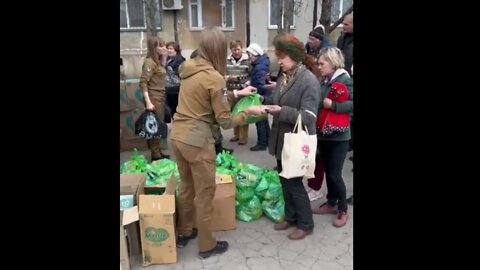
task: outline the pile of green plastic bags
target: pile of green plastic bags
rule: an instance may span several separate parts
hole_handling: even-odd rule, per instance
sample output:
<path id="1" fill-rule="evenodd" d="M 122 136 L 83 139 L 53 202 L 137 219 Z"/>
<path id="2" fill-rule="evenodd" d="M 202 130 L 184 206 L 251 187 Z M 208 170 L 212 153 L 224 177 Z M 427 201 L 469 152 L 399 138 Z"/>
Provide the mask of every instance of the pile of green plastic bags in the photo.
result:
<path id="1" fill-rule="evenodd" d="M 284 204 L 283 195 L 279 178 L 277 172 L 273 170 L 267 170 L 251 164 L 245 164 L 241 163 L 232 155 L 225 151 L 217 155 L 216 164 L 217 162 L 217 173 L 224 173 L 229 174 L 235 179 L 236 191 L 236 215 L 237 219 L 247 222 L 260 218 L 263 213 L 275 222 L 283 221 L 284 217 Z"/>
<path id="2" fill-rule="evenodd" d="M 284 217 L 284 202 L 283 195 L 277 171 L 264 169 L 254 165 L 239 162 L 238 159 L 229 153 L 224 151 L 216 156 L 216 174 L 222 174 L 231 175 L 234 180 L 236 187 L 236 215 L 237 219 L 247 222 L 258 219 L 264 214 L 276 223 L 283 221 Z M 178 184 L 180 179 L 176 162 L 168 159 L 162 159 L 149 163 L 144 156 L 135 151 L 132 156 L 125 162 L 121 166 L 120 173 L 146 173 L 146 181 L 145 186 L 165 185 L 173 172 Z M 177 197 L 178 199 L 179 186 L 177 183 Z"/>

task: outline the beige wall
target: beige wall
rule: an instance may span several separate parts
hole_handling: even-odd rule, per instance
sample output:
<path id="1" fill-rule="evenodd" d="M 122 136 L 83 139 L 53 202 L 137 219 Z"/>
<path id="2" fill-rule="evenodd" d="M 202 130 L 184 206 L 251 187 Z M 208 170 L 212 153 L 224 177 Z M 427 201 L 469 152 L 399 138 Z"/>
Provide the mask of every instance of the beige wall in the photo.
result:
<path id="1" fill-rule="evenodd" d="M 123 59 L 125 72 L 127 78 L 138 78 L 141 73 L 141 68 L 146 52 L 146 32 L 124 32 L 120 31 L 120 55 Z M 185 58 L 189 58 L 190 54 L 197 46 L 197 41 L 199 38 L 200 30 L 189 30 L 189 11 L 188 0 L 182 0 L 183 9 L 177 12 L 177 24 L 179 45 L 182 49 L 182 54 Z M 246 0 L 235 0 L 234 12 L 235 26 L 234 31 L 226 30 L 224 32 L 228 41 L 239 39 L 244 45 L 246 42 Z M 166 11 L 161 11 L 161 21 L 162 29 L 157 34 L 167 41 L 174 41 L 174 20 L 173 11 L 168 10 Z M 203 5 L 207 5 L 210 0 L 203 0 Z M 207 21 L 206 17 L 203 21 Z"/>

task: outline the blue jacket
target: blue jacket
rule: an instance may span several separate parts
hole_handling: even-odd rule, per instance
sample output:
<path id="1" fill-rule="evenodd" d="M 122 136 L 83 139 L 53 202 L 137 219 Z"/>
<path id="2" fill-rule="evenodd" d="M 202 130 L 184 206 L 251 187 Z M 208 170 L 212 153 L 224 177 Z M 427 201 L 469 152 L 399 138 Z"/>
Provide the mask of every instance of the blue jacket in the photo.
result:
<path id="1" fill-rule="evenodd" d="M 263 96 L 268 96 L 271 94 L 271 90 L 265 87 L 269 74 L 270 62 L 269 58 L 267 54 L 263 54 L 256 59 L 253 63 L 251 63 L 252 68 L 250 74 L 250 85 L 256 88 L 258 93 Z"/>
<path id="2" fill-rule="evenodd" d="M 167 60 L 166 67 L 171 66 L 176 75 L 179 76 L 179 70 L 178 70 L 180 65 L 185 61 L 185 59 L 182 55 L 178 54 L 175 57 L 171 58 L 167 58 Z"/>
<path id="3" fill-rule="evenodd" d="M 330 43 L 328 39 L 324 38 L 323 40 L 322 38 L 321 46 L 318 47 L 314 49 L 309 47 L 308 41 L 305 45 L 305 49 L 306 53 L 311 55 L 315 57 L 317 57 L 320 50 L 323 48 L 331 47 Z"/>

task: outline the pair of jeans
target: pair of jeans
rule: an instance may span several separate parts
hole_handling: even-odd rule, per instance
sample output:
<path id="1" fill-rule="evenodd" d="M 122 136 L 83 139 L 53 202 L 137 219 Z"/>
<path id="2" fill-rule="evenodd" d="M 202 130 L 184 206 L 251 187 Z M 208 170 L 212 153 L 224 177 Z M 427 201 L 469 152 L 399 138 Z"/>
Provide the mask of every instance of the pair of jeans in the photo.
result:
<path id="1" fill-rule="evenodd" d="M 346 198 L 346 187 L 342 175 L 343 166 L 349 147 L 349 141 L 337 141 L 319 140 L 321 154 L 323 158 L 327 187 L 327 198 L 328 204 L 332 206 L 337 205 L 339 211 L 347 211 L 348 208 Z"/>
<path id="2" fill-rule="evenodd" d="M 267 119 L 256 122 L 257 136 L 257 145 L 263 146 L 267 147 L 270 133 L 270 129 L 268 117 Z"/>

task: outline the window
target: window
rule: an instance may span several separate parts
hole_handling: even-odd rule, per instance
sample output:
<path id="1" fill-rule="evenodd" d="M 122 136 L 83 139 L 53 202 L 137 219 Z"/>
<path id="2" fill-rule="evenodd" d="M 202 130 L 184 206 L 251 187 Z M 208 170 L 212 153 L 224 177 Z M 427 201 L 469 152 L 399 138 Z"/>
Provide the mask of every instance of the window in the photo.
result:
<path id="1" fill-rule="evenodd" d="M 331 15 L 331 22 L 332 24 L 340 18 L 343 14 L 343 13 L 347 11 L 353 3 L 353 0 L 332 0 Z"/>
<path id="2" fill-rule="evenodd" d="M 120 30 L 146 30 L 146 14 L 145 9 L 144 0 L 120 0 Z M 155 14 L 155 21 L 157 26 L 157 30 L 161 28 L 160 7 L 159 2 L 160 0 L 155 0 L 157 11 Z"/>
<path id="3" fill-rule="evenodd" d="M 269 29 L 277 29 L 278 27 L 277 23 L 278 7 L 278 2 L 280 1 L 274 0 L 269 0 Z M 293 13 L 292 18 L 290 22 L 290 27 L 291 29 L 295 27 L 295 13 Z M 283 16 L 282 18 L 282 26 L 283 24 Z"/>
<path id="4" fill-rule="evenodd" d="M 202 29 L 205 27 L 214 26 L 218 26 L 224 29 L 234 29 L 234 0 L 207 0 L 206 5 L 202 6 L 202 0 L 189 0 L 189 6 L 190 28 L 193 29 Z"/>

